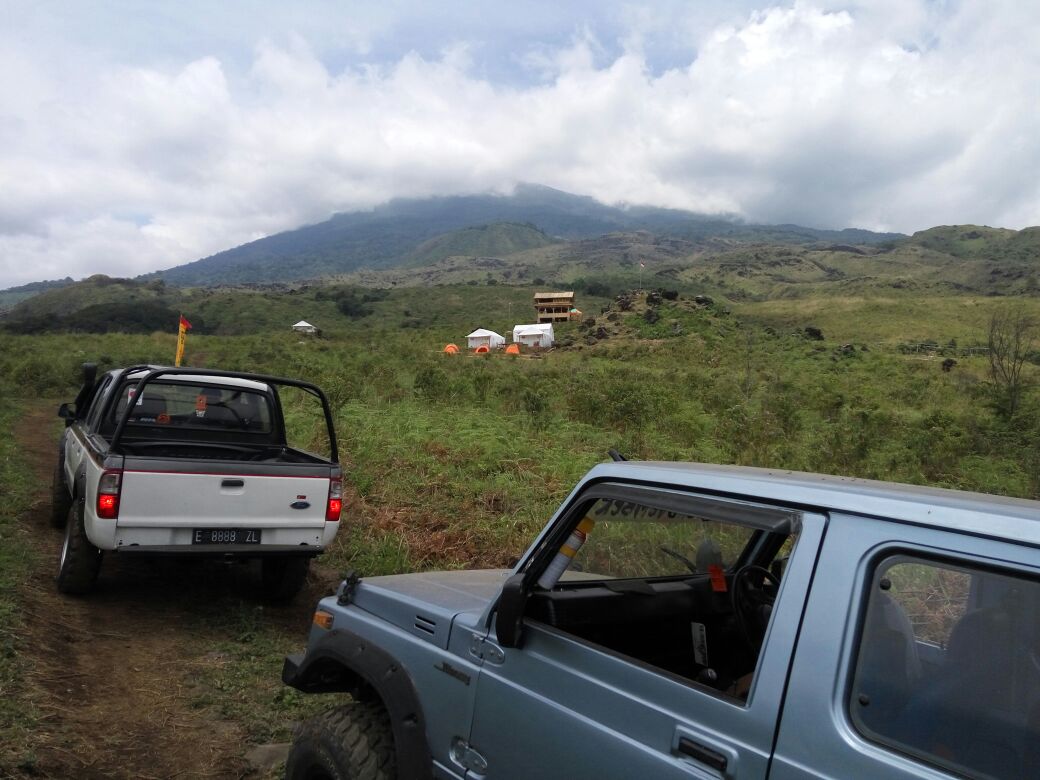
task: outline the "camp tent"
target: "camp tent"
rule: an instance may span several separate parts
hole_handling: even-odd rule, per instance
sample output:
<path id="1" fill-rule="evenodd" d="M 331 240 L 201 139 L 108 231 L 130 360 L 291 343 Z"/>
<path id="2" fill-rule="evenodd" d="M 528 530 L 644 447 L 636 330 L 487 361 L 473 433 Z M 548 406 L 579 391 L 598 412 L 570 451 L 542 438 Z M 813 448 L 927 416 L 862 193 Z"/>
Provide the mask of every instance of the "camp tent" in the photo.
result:
<path id="1" fill-rule="evenodd" d="M 292 326 L 293 330 L 300 333 L 305 333 L 314 334 L 319 332 L 318 328 L 304 320 L 301 320 Z"/>
<path id="2" fill-rule="evenodd" d="M 544 347 L 551 347 L 554 343 L 554 334 L 553 327 L 551 323 L 516 325 L 513 330 L 513 342 L 527 346 Z"/>
<path id="3" fill-rule="evenodd" d="M 479 327 L 478 329 L 467 335 L 468 349 L 475 349 L 480 346 L 484 346 L 490 349 L 497 349 L 505 346 L 505 338 L 499 334 Z"/>
<path id="4" fill-rule="evenodd" d="M 446 354 L 456 354 L 459 352 L 459 348 L 453 343 L 447 343 L 442 351 Z"/>

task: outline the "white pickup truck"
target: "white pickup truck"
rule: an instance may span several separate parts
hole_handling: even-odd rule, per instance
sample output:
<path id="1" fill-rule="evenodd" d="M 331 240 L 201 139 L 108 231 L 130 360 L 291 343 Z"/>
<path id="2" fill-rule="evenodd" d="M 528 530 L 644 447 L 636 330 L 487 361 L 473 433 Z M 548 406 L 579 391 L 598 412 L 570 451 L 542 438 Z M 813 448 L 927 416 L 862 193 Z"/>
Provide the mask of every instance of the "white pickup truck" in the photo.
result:
<path id="1" fill-rule="evenodd" d="M 97 378 L 95 366 L 86 364 L 82 388 L 74 404 L 62 404 L 58 413 L 66 422 L 54 476 L 52 523 L 65 529 L 56 583 L 63 593 L 85 593 L 94 587 L 104 553 L 219 557 L 229 561 L 260 559 L 262 595 L 273 600 L 290 600 L 304 584 L 310 560 L 332 542 L 338 530 L 342 501 L 342 486 L 336 439 L 328 401 L 318 386 L 298 380 L 235 372 L 141 365 L 109 371 Z M 328 430 L 329 458 L 288 446 L 278 385 L 298 388 L 319 400 Z"/>

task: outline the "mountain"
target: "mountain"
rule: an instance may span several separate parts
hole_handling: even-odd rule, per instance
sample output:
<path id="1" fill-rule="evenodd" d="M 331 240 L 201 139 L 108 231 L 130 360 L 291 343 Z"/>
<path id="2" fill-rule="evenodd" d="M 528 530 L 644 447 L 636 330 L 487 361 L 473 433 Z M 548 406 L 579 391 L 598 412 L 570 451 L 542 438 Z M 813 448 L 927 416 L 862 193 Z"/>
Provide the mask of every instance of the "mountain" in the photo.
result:
<path id="1" fill-rule="evenodd" d="M 283 328 L 299 319 L 320 320 L 324 327 L 369 315 L 372 311 L 399 310 L 395 316 L 400 323 L 435 322 L 438 315 L 423 302 L 429 297 L 456 309 L 482 290 L 488 298 L 524 299 L 536 288 L 575 289 L 584 297 L 605 298 L 634 287 L 674 289 L 689 294 L 707 294 L 734 302 L 792 299 L 858 297 L 908 301 L 952 296 L 1035 295 L 1040 292 L 1040 227 L 1015 232 L 968 225 L 938 227 L 887 243 L 749 242 L 741 235 L 686 238 L 662 235 L 646 230 L 612 232 L 590 238 L 559 240 L 525 224 L 497 223 L 443 233 L 418 245 L 399 267 L 334 275 L 322 284 L 247 284 L 227 288 L 180 287 L 157 280 L 112 279 L 102 275 L 42 292 L 18 304 L 2 318 L 5 330 L 22 333 L 62 330 L 86 332 L 147 332 L 172 330 L 179 312 L 187 314 L 199 333 L 233 334 Z M 444 287 L 431 296 L 429 287 Z"/>
<path id="2" fill-rule="evenodd" d="M 321 278 L 365 269 L 376 270 L 414 264 L 424 242 L 459 230 L 502 223 L 529 225 L 551 237 L 582 240 L 609 233 L 641 230 L 696 241 L 719 237 L 736 241 L 803 244 L 819 241 L 879 243 L 904 237 L 900 234 L 819 230 L 795 226 L 761 226 L 744 224 L 734 219 L 710 217 L 679 210 L 640 206 L 608 206 L 586 196 L 574 195 L 538 185 L 520 185 L 512 195 L 477 195 L 394 200 L 368 211 L 337 214 L 327 221 L 270 236 L 181 266 L 144 276 L 184 286 L 279 282 Z"/>

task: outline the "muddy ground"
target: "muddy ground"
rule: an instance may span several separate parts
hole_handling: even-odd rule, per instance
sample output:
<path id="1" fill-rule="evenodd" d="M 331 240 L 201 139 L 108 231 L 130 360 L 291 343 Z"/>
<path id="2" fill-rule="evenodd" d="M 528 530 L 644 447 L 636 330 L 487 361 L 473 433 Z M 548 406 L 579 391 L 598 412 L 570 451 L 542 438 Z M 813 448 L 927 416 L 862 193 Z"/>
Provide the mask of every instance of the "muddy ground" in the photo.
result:
<path id="1" fill-rule="evenodd" d="M 200 706 L 199 673 L 206 665 L 221 662 L 213 647 L 234 630 L 219 619 L 224 608 L 230 615 L 251 597 L 253 571 L 212 562 L 142 561 L 106 556 L 96 592 L 81 598 L 59 595 L 53 582 L 63 533 L 48 524 L 50 480 L 56 454 L 52 404 L 31 406 L 14 432 L 38 479 L 33 510 L 22 519 L 25 531 L 42 552 L 41 563 L 22 593 L 28 633 L 23 644 L 30 667 L 28 688 L 41 717 L 34 735 L 35 763 L 25 768 L 26 776 L 54 778 L 230 778 L 271 776 L 271 769 L 256 766 L 245 758 L 253 747 L 242 724 L 222 717 L 217 706 Z M 318 567 L 312 574 L 306 591 L 287 607 L 264 607 L 264 621 L 302 647 L 315 600 L 330 590 L 330 573 Z"/>

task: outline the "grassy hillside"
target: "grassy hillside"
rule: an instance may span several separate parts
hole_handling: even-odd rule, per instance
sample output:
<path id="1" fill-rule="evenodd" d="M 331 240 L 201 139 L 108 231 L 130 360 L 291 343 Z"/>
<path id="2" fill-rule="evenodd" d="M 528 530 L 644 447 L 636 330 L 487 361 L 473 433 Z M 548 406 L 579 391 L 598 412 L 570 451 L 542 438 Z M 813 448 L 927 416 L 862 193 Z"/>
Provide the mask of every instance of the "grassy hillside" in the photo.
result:
<path id="1" fill-rule="evenodd" d="M 439 236 L 422 243 L 406 258 L 405 266 L 426 266 L 451 257 L 483 258 L 504 256 L 557 243 L 556 241 L 534 226 L 511 223 L 497 223 L 463 229 Z"/>
<path id="2" fill-rule="evenodd" d="M 869 295 L 892 296 L 904 291 L 915 295 L 1040 295 L 1040 227 L 1017 231 L 994 231 L 992 240 L 975 238 L 975 226 L 935 229 L 951 233 L 944 240 L 915 238 L 879 244 L 808 243 L 752 243 L 718 236 L 696 239 L 665 236 L 646 231 L 616 232 L 592 238 L 562 242 L 497 257 L 454 256 L 420 267 L 351 273 L 337 277 L 343 283 L 380 287 L 470 283 L 527 284 L 539 279 L 568 287 L 591 280 L 618 289 L 637 285 L 671 287 L 719 293 L 735 300 Z"/>

